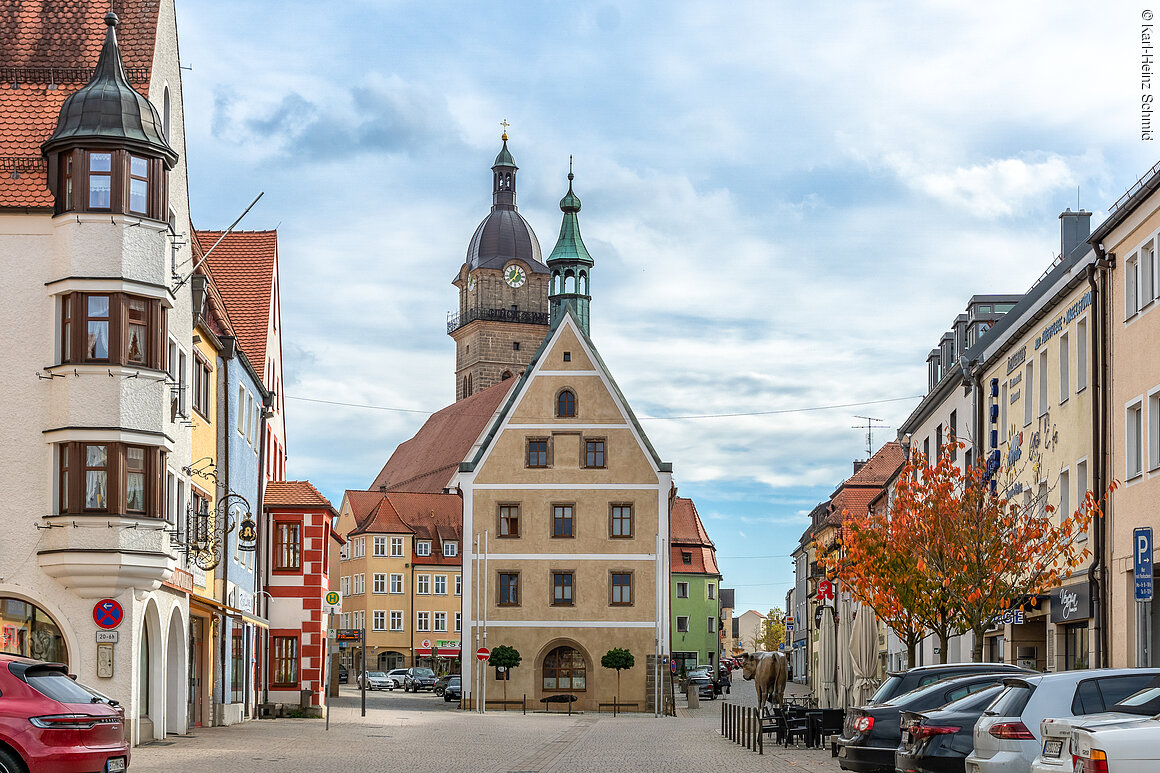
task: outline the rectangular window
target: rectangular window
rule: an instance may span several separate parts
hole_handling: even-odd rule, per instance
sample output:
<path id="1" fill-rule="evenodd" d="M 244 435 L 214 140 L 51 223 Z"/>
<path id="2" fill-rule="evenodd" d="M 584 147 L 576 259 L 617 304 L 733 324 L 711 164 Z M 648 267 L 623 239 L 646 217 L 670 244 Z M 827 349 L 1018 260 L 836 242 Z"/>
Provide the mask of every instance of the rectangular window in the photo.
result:
<path id="1" fill-rule="evenodd" d="M 1076 463 L 1075 469 L 1076 501 L 1078 503 L 1084 500 L 1088 492 L 1087 469 L 1087 461 L 1081 461 Z M 1087 539 L 1086 532 L 1080 539 Z"/>
<path id="2" fill-rule="evenodd" d="M 425 611 L 417 612 L 417 623 L 416 630 L 420 632 L 426 632 L 430 631 L 430 612 Z"/>
<path id="3" fill-rule="evenodd" d="M 1148 395 L 1148 415 L 1147 419 L 1148 431 L 1148 465 L 1150 470 L 1160 469 L 1160 390 Z"/>
<path id="4" fill-rule="evenodd" d="M 1070 364 L 1069 337 L 1068 333 L 1064 333 L 1060 335 L 1058 352 L 1059 358 L 1059 400 L 1060 404 L 1064 403 L 1069 397 L 1070 384 L 1070 377 L 1069 368 Z"/>
<path id="5" fill-rule="evenodd" d="M 940 461 L 943 455 L 944 436 L 943 429 L 943 425 L 939 424 L 936 428 L 935 441 L 936 451 Z"/>
<path id="6" fill-rule="evenodd" d="M 1156 280 L 1160 278 L 1155 275 L 1154 254 L 1151 239 L 1147 244 L 1141 248 L 1139 261 L 1141 270 L 1140 293 L 1141 300 L 1140 304 L 1141 308 L 1148 305 L 1156 296 Z"/>
<path id="7" fill-rule="evenodd" d="M 692 553 L 688 551 L 682 551 L 681 556 L 683 565 L 692 565 Z"/>
<path id="8" fill-rule="evenodd" d="M 255 429 L 255 423 L 253 419 L 254 407 L 254 403 L 253 396 L 247 392 L 246 421 L 246 439 L 248 444 L 253 445 L 253 441 Z"/>
<path id="9" fill-rule="evenodd" d="M 373 593 L 378 594 L 383 594 L 387 592 L 387 575 L 384 573 L 374 573 L 373 578 Z"/>
<path id="10" fill-rule="evenodd" d="M 442 544 L 442 552 L 444 557 L 454 557 L 458 555 L 457 543 L 453 541 L 444 541 Z"/>
<path id="11" fill-rule="evenodd" d="M 390 593 L 395 594 L 402 594 L 404 591 L 404 574 L 390 574 Z"/>
<path id="12" fill-rule="evenodd" d="M 681 633 L 687 633 L 689 629 L 689 616 L 677 616 L 677 631 Z"/>
<path id="13" fill-rule="evenodd" d="M 1076 353 L 1077 357 L 1076 368 L 1076 391 L 1078 392 L 1086 388 L 1087 379 L 1088 359 L 1087 353 L 1088 349 L 1087 320 L 1085 318 L 1078 321 L 1076 327 Z"/>
<path id="14" fill-rule="evenodd" d="M 88 209 L 111 209 L 111 194 L 112 154 L 108 152 L 90 152 L 88 156 L 89 164 L 89 186 Z"/>
<path id="15" fill-rule="evenodd" d="M 454 622 L 455 626 L 454 630 L 457 634 L 462 631 L 462 612 L 454 612 Z"/>
<path id="16" fill-rule="evenodd" d="M 403 611 L 399 610 L 392 610 L 390 613 L 390 631 L 403 631 Z"/>
<path id="17" fill-rule="evenodd" d="M 354 584 L 353 595 L 365 595 L 365 574 L 360 573 L 353 576 Z"/>
<path id="18" fill-rule="evenodd" d="M 244 410 L 246 392 L 244 387 L 239 384 L 238 391 L 237 418 L 237 430 L 239 434 L 244 436 L 245 416 Z"/>
<path id="19" fill-rule="evenodd" d="M 1058 481 L 1059 505 L 1057 516 L 1061 519 L 1068 517 L 1071 513 L 1070 478 L 1069 470 L 1065 469 L 1060 472 Z"/>
<path id="20" fill-rule="evenodd" d="M 462 596 L 462 579 L 461 575 L 455 575 L 455 596 Z"/>
<path id="21" fill-rule="evenodd" d="M 390 557 L 402 557 L 404 548 L 404 539 L 401 537 L 392 537 L 390 540 Z"/>
<path id="22" fill-rule="evenodd" d="M 689 598 L 689 582 L 676 582 L 676 598 L 685 599 Z"/>
<path id="23" fill-rule="evenodd" d="M 127 446 L 125 450 L 126 480 L 126 494 L 125 503 L 127 512 L 146 513 L 146 449 L 141 447 Z"/>
<path id="24" fill-rule="evenodd" d="M 95 444 L 83 444 L 84 460 L 84 510 L 108 510 L 108 446 Z"/>
<path id="25" fill-rule="evenodd" d="M 1022 389 L 1024 405 L 1024 425 L 1029 425 L 1032 421 L 1034 417 L 1034 409 L 1032 397 L 1032 391 L 1034 384 L 1034 369 L 1033 364 L 1029 362 L 1025 367 Z"/>
<path id="26" fill-rule="evenodd" d="M 387 556 L 387 537 L 383 536 L 374 536 L 373 541 L 373 555 L 376 557 L 383 557 Z"/>
<path id="27" fill-rule="evenodd" d="M 353 556 L 356 558 L 362 558 L 365 554 L 365 537 L 359 537 L 352 540 L 352 546 Z"/>
<path id="28" fill-rule="evenodd" d="M 519 505 L 502 505 L 499 509 L 499 536 L 504 537 L 519 537 Z"/>
<path id="29" fill-rule="evenodd" d="M 1047 414 L 1050 405 L 1048 371 L 1047 352 L 1046 349 L 1039 354 L 1039 369 L 1040 373 L 1039 390 L 1039 416 Z"/>
<path id="30" fill-rule="evenodd" d="M 573 537 L 573 505 L 553 505 L 553 526 L 552 537 Z"/>
<path id="31" fill-rule="evenodd" d="M 715 599 L 715 584 L 711 582 L 707 584 L 707 597 L 710 601 Z"/>
<path id="32" fill-rule="evenodd" d="M 584 466 L 588 468 L 605 468 L 605 440 L 587 440 L 585 444 L 585 462 Z"/>
<path id="33" fill-rule="evenodd" d="M 707 633 L 716 633 L 716 619 L 712 616 L 707 616 Z"/>
<path id="34" fill-rule="evenodd" d="M 515 606 L 519 604 L 519 573 L 500 573 L 498 585 L 498 604 L 501 606 Z"/>
<path id="35" fill-rule="evenodd" d="M 421 556 L 431 556 L 431 542 L 426 540 L 417 541 L 416 548 L 416 555 Z"/>
<path id="36" fill-rule="evenodd" d="M 1004 381 L 1001 388 L 1000 407 L 1000 423 L 999 427 L 1000 435 L 999 439 L 1001 444 L 1006 442 L 1006 436 L 1008 432 L 1007 416 L 1008 400 L 1008 383 Z"/>
<path id="37" fill-rule="evenodd" d="M 145 299 L 133 296 L 124 296 L 128 322 L 126 350 L 126 361 L 135 364 L 145 364 L 149 347 L 148 323 L 149 311 L 149 304 Z"/>
<path id="38" fill-rule="evenodd" d="M 372 617 L 372 630 L 377 631 L 386 631 L 386 612 L 383 610 L 374 610 Z"/>
<path id="39" fill-rule="evenodd" d="M 1142 442 L 1143 438 L 1142 407 L 1140 402 L 1128 407 L 1126 414 L 1125 438 L 1126 446 L 1125 452 L 1126 464 L 1126 477 L 1130 478 L 1140 475 L 1142 471 Z"/>
<path id="40" fill-rule="evenodd" d="M 433 613 L 433 628 L 435 632 L 447 632 L 447 613 L 438 611 Z"/>
<path id="41" fill-rule="evenodd" d="M 574 576 L 572 572 L 556 572 L 552 573 L 553 589 L 552 605 L 557 606 L 571 606 L 573 603 L 573 582 Z"/>
<path id="42" fill-rule="evenodd" d="M 434 575 L 434 591 L 435 595 L 447 595 L 447 575 Z"/>
<path id="43" fill-rule="evenodd" d="M 343 596 L 351 595 L 350 592 L 350 576 L 342 576 L 340 579 L 340 589 Z"/>
<path id="44" fill-rule="evenodd" d="M 188 387 L 187 378 L 187 355 L 183 350 L 179 352 L 178 374 L 177 377 L 178 384 L 177 391 L 177 414 L 182 417 L 188 418 L 187 401 L 187 391 Z"/>
<path id="45" fill-rule="evenodd" d="M 610 510 L 610 536 L 614 538 L 631 538 L 633 535 L 633 508 L 631 504 L 613 504 Z"/>
<path id="46" fill-rule="evenodd" d="M 1124 296 L 1125 318 L 1127 319 L 1139 312 L 1139 266 L 1137 256 L 1133 255 L 1125 263 L 1125 289 Z"/>
<path id="47" fill-rule="evenodd" d="M 195 356 L 193 368 L 193 407 L 203 419 L 209 420 L 210 408 L 210 393 L 212 382 L 212 371 L 209 365 L 199 356 Z"/>
<path id="48" fill-rule="evenodd" d="M 147 159 L 130 155 L 129 174 L 129 212 L 148 214 L 148 169 L 149 163 Z"/>
<path id="49" fill-rule="evenodd" d="M 87 295 L 84 304 L 87 334 L 85 356 L 86 361 L 108 361 L 110 357 L 110 321 L 111 317 L 110 302 L 110 296 L 104 295 Z"/>
<path id="50" fill-rule="evenodd" d="M 611 575 L 611 605 L 632 605 L 632 574 L 628 572 L 613 572 Z"/>
<path id="51" fill-rule="evenodd" d="M 275 522 L 274 557 L 274 570 L 296 571 L 301 569 L 301 524 L 294 522 Z"/>
<path id="52" fill-rule="evenodd" d="M 416 580 L 416 593 L 420 595 L 430 595 L 430 584 L 431 576 L 427 574 L 418 574 Z"/>
<path id="53" fill-rule="evenodd" d="M 958 450 L 957 445 L 957 411 L 952 410 L 950 414 L 949 421 L 949 431 L 948 442 L 952 444 L 950 451 L 950 460 L 956 463 Z"/>
<path id="54" fill-rule="evenodd" d="M 276 636 L 271 639 L 272 656 L 271 661 L 273 672 L 271 681 L 273 685 L 287 687 L 297 687 L 298 681 L 298 638 Z"/>
<path id="55" fill-rule="evenodd" d="M 546 468 L 548 465 L 547 440 L 542 439 L 528 440 L 527 453 L 527 466 L 533 468 Z"/>

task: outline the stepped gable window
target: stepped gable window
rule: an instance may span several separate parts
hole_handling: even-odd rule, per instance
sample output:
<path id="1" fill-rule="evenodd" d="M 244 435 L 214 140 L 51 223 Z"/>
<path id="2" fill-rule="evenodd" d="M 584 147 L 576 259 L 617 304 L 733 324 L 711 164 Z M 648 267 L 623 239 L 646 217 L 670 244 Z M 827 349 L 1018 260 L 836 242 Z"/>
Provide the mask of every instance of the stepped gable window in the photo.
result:
<path id="1" fill-rule="evenodd" d="M 560 418 L 574 418 L 576 415 L 576 397 L 574 392 L 569 389 L 562 389 L 557 396 L 556 416 Z"/>
<path id="2" fill-rule="evenodd" d="M 165 518 L 165 488 L 164 484 L 165 452 L 161 448 L 109 442 L 66 442 L 57 445 L 58 473 L 58 510 L 61 514 L 118 513 Z"/>
<path id="3" fill-rule="evenodd" d="M 61 296 L 60 341 L 60 364 L 92 363 L 142 366 L 161 370 L 163 366 L 163 343 L 166 339 L 166 314 L 159 300 L 117 292 L 99 293 L 74 292 Z"/>

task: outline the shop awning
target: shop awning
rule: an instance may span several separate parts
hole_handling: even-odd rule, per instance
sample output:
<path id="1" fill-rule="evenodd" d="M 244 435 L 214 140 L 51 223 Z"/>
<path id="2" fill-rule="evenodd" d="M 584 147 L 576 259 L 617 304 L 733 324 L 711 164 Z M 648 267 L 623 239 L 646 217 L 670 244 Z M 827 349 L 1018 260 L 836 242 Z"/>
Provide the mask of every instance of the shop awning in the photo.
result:
<path id="1" fill-rule="evenodd" d="M 444 647 L 432 648 L 416 648 L 415 652 L 418 657 L 428 657 L 451 658 L 455 659 L 460 657 L 461 649 Z"/>

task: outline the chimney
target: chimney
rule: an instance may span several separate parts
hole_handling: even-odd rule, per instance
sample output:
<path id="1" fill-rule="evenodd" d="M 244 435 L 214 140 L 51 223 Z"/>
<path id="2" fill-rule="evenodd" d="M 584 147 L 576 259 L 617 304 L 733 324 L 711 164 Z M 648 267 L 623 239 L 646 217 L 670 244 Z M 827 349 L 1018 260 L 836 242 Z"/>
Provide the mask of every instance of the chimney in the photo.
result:
<path id="1" fill-rule="evenodd" d="M 855 475 L 864 467 L 868 460 L 854 460 L 853 463 L 853 471 Z"/>
<path id="2" fill-rule="evenodd" d="M 1091 212 L 1085 210 L 1073 211 L 1068 208 L 1058 217 L 1061 221 L 1061 257 L 1065 257 L 1078 245 L 1086 240 L 1090 234 L 1090 226 Z"/>

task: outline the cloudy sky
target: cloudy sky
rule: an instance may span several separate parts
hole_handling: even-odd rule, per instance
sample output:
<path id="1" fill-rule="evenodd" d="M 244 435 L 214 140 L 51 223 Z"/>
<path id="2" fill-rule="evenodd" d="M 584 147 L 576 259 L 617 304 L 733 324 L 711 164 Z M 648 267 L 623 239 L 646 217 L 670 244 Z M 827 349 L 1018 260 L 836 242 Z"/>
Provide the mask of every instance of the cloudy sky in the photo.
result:
<path id="1" fill-rule="evenodd" d="M 1058 213 L 1079 203 L 1102 220 L 1109 205 L 1157 160 L 1152 143 L 1139 141 L 1141 3 L 1020 2 L 655 2 L 615 3 L 349 0 L 345 3 L 178 0 L 193 210 L 198 228 L 224 228 L 263 190 L 266 194 L 240 227 L 279 229 L 290 477 L 314 481 L 337 505 L 345 489 L 367 487 L 395 446 L 412 435 L 429 413 L 453 401 L 453 346 L 444 325 L 458 298 L 451 284 L 475 227 L 490 208 L 490 165 L 499 148 L 500 120 L 509 120 L 521 210 L 549 252 L 558 230 L 569 155 L 573 155 L 584 239 L 594 257 L 592 336 L 662 456 L 674 463 L 680 495 L 694 497 L 740 609 L 782 606 L 793 575 L 788 557 L 807 522 L 806 515 L 867 455 L 858 415 L 885 419 L 873 445 L 889 440 L 925 390 L 925 357 L 973 293 L 1025 291 L 1059 251 Z"/>

